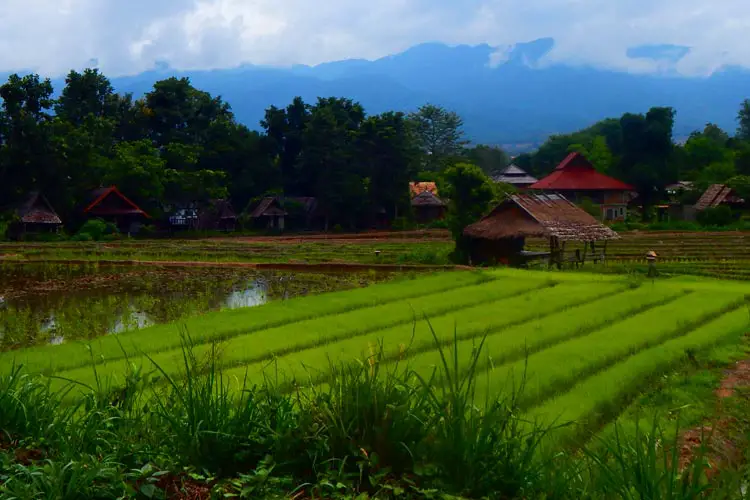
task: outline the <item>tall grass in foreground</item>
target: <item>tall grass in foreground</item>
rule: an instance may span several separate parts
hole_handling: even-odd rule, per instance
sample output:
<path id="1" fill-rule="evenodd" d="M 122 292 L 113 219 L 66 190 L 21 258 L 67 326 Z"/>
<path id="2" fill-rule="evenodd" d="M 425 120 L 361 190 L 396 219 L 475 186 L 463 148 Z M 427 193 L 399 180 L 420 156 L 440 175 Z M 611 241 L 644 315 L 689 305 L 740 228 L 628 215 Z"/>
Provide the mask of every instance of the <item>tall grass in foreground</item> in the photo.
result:
<path id="1" fill-rule="evenodd" d="M 326 386 L 300 386 L 292 393 L 280 392 L 273 378 L 251 388 L 245 379 L 227 377 L 220 369 L 221 346 L 217 344 L 203 357 L 197 355 L 190 337 L 183 336 L 183 371 L 180 377 L 173 377 L 156 366 L 168 383 L 146 386 L 144 373 L 135 368 L 128 372 L 125 383 L 115 387 L 99 376 L 74 407 L 61 404 L 64 393 L 51 392 L 49 386 L 15 368 L 0 379 L 0 498 L 59 499 L 96 498 L 263 498 L 291 496 L 297 498 L 441 498 L 445 494 L 474 498 L 676 498 L 698 498 L 709 493 L 703 486 L 703 469 L 699 462 L 686 477 L 659 449 L 657 433 L 613 442 L 606 451 L 575 457 L 560 450 L 549 455 L 540 444 L 559 426 L 526 421 L 519 410 L 526 381 L 509 381 L 508 391 L 494 399 L 478 391 L 478 367 L 485 340 L 474 349 L 468 369 L 460 368 L 459 335 L 455 330 L 453 350 L 440 348 L 439 334 L 431 329 L 442 359 L 431 376 L 414 374 L 409 367 L 384 363 L 382 346 L 374 349 L 367 358 L 353 363 L 335 363 L 331 368 L 335 375 Z"/>

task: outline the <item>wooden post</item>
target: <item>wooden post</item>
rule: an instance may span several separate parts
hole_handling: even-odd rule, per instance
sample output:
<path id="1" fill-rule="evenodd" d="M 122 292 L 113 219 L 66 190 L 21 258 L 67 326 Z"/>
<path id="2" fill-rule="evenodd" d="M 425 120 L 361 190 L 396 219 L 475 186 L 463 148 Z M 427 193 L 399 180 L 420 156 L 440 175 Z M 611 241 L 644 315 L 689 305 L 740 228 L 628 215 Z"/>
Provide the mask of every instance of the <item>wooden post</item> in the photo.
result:
<path id="1" fill-rule="evenodd" d="M 588 244 L 589 243 L 585 242 L 584 247 L 583 257 L 581 261 L 581 265 L 583 265 L 585 263 L 588 249 Z"/>
<path id="2" fill-rule="evenodd" d="M 607 261 L 606 261 L 607 239 L 606 241 L 605 239 L 602 254 L 602 260 L 604 265 L 606 266 Z"/>
<path id="3" fill-rule="evenodd" d="M 554 244 L 555 237 L 553 236 L 551 237 L 550 238 L 550 250 L 549 263 L 549 267 L 553 267 L 552 266 L 554 262 L 555 251 Z"/>

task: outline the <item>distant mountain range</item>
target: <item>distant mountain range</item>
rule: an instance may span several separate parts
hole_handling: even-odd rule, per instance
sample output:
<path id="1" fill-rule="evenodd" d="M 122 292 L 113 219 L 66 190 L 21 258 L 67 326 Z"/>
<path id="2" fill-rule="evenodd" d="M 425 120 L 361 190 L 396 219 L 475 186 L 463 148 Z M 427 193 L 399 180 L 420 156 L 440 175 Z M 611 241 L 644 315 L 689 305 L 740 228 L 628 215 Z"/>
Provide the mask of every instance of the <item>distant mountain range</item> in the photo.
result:
<path id="1" fill-rule="evenodd" d="M 666 69 L 657 74 L 643 75 L 580 66 L 539 64 L 554 45 L 553 39 L 541 39 L 533 42 L 518 44 L 503 52 L 487 45 L 453 47 L 435 43 L 418 45 L 402 53 L 376 60 L 346 60 L 309 67 L 273 68 L 247 65 L 232 69 L 181 72 L 163 65 L 158 69 L 134 76 L 112 79 L 117 91 L 142 95 L 156 80 L 171 76 L 189 76 L 196 87 L 221 96 L 230 103 L 238 119 L 253 128 L 258 128 L 265 109 L 270 105 L 285 106 L 297 95 L 312 103 L 319 96 L 342 96 L 360 101 L 369 113 L 396 110 L 411 111 L 428 101 L 457 111 L 464 119 L 467 136 L 476 143 L 518 145 L 541 142 L 550 134 L 574 131 L 607 117 L 616 117 L 625 112 L 645 112 L 650 106 L 674 106 L 677 110 L 676 136 L 686 135 L 712 121 L 731 133 L 736 129 L 735 118 L 742 100 L 750 96 L 750 70 L 728 66 L 709 77 L 682 77 Z M 668 45 L 633 47 L 627 55 L 633 58 L 645 58 L 673 64 L 689 52 L 690 48 Z"/>

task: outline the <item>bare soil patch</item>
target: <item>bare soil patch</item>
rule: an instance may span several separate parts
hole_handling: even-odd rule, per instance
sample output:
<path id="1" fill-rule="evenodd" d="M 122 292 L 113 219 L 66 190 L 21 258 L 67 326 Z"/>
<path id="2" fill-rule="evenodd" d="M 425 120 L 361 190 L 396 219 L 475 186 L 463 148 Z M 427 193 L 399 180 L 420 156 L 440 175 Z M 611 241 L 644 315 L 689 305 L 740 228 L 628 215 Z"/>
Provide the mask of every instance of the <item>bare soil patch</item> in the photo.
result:
<path id="1" fill-rule="evenodd" d="M 724 371 L 724 375 L 716 392 L 718 407 L 716 416 L 700 426 L 685 431 L 680 438 L 680 469 L 683 470 L 693 462 L 699 454 L 703 453 L 708 466 L 706 474 L 709 480 L 716 476 L 720 471 L 742 460 L 743 456 L 742 446 L 735 442 L 733 438 L 738 424 L 737 419 L 723 411 L 723 402 L 736 394 L 739 389 L 750 388 L 750 360 L 743 360 L 736 363 L 730 368 Z"/>

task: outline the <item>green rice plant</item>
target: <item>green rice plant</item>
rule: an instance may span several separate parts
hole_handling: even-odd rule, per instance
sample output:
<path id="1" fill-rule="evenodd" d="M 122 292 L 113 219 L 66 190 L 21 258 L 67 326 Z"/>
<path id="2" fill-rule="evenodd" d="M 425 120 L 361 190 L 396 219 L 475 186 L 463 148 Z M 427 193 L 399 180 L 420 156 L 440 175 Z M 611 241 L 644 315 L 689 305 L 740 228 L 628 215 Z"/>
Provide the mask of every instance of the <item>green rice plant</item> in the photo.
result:
<path id="1" fill-rule="evenodd" d="M 572 307 L 548 315 L 542 314 L 524 323 L 510 325 L 506 328 L 488 330 L 488 334 L 484 341 L 484 356 L 480 359 L 479 368 L 497 367 L 510 362 L 522 359 L 529 355 L 568 340 L 591 333 L 629 317 L 663 305 L 682 296 L 685 292 L 663 287 L 654 289 L 645 286 L 634 290 L 620 289 L 608 292 L 604 289 L 597 289 L 601 294 L 592 299 L 579 301 Z M 409 360 L 409 367 L 419 373 L 427 373 L 440 364 L 441 353 L 435 350 L 418 354 Z M 472 338 L 459 342 L 458 348 L 466 356 L 474 350 L 477 340 Z M 557 292 L 566 292 L 566 285 L 558 287 Z M 466 360 L 462 360 L 461 367 L 467 367 Z"/>
<path id="2" fill-rule="evenodd" d="M 555 346 L 532 355 L 528 359 L 491 369 L 491 386 L 495 387 L 512 378 L 513 373 L 520 373 L 528 367 L 529 380 L 525 389 L 524 406 L 539 405 L 550 396 L 567 390 L 576 383 L 587 377 L 645 349 L 659 345 L 670 339 L 682 336 L 703 324 L 731 310 L 738 308 L 744 301 L 744 297 L 733 294 L 695 292 L 660 307 L 652 309 L 592 333 Z"/>
<path id="3" fill-rule="evenodd" d="M 748 323 L 748 311 L 744 308 L 738 308 L 719 317 L 689 332 L 685 335 L 667 341 L 655 347 L 647 349 L 627 358 L 594 376 L 588 378 L 576 385 L 569 391 L 533 409 L 529 415 L 551 421 L 577 422 L 578 426 L 567 431 L 583 432 L 596 427 L 600 424 L 615 415 L 653 378 L 675 367 L 678 363 L 688 361 L 688 355 L 703 351 L 730 339 L 737 339 L 747 331 Z"/>
<path id="4" fill-rule="evenodd" d="M 422 314 L 439 315 L 455 310 L 505 297 L 524 294 L 540 287 L 550 287 L 553 283 L 545 281 L 533 281 L 512 282 L 504 280 L 497 280 L 486 283 L 413 298 L 407 301 L 360 309 L 340 314 L 307 320 L 232 338 L 222 344 L 222 362 L 226 365 L 236 365 L 269 360 L 275 356 L 338 341 L 342 339 L 361 336 L 370 332 L 400 324 L 409 330 L 414 317 Z M 172 376 L 180 365 L 181 349 L 149 355 L 153 360 Z M 60 372 L 61 376 L 75 380 L 85 381 L 90 379 L 91 371 L 89 366 Z M 123 362 L 117 361 L 101 364 L 100 373 L 115 374 L 123 371 Z M 194 348 L 197 355 L 205 355 L 210 346 L 205 344 Z M 130 359 L 130 363 L 149 364 L 144 357 Z"/>
<path id="5" fill-rule="evenodd" d="M 457 272 L 453 273 L 442 273 L 411 280 L 405 280 L 354 290 L 293 299 L 247 310 L 223 311 L 185 320 L 184 325 L 188 330 L 195 333 L 194 341 L 198 343 L 219 340 L 242 333 L 247 333 L 323 316 L 337 314 L 357 309 L 385 304 L 480 283 L 491 279 L 482 273 Z M 89 343 L 73 342 L 55 346 L 36 347 L 15 352 L 0 353 L 0 372 L 15 362 L 30 372 L 52 373 L 62 370 L 85 366 L 90 363 L 89 346 L 93 351 L 97 362 L 123 358 L 123 351 L 119 342 L 111 337 L 102 337 Z M 178 348 L 180 344 L 178 327 L 167 323 L 120 336 L 122 344 L 129 356 L 145 352 L 153 353 Z"/>
<path id="6" fill-rule="evenodd" d="M 451 312 L 442 316 L 431 317 L 432 326 L 442 335 L 439 340 L 442 345 L 450 345 L 453 341 L 451 332 L 458 326 L 460 330 L 460 340 L 477 337 L 528 321 L 575 306 L 581 301 L 592 300 L 601 295 L 615 293 L 622 288 L 620 284 L 603 284 L 596 287 L 574 283 L 536 290 L 532 292 Z M 403 359 L 435 347 L 429 323 L 423 319 L 411 324 L 404 324 L 384 330 L 376 331 L 365 336 L 357 336 L 279 357 L 274 360 L 273 367 L 279 370 L 281 378 L 287 383 L 298 381 L 306 382 L 323 380 L 329 376 L 326 369 L 331 361 L 336 362 L 371 356 L 374 348 L 379 345 L 383 346 L 385 360 Z M 228 365 L 242 363 L 243 352 L 251 352 L 258 345 L 253 343 L 253 336 L 236 340 L 247 340 L 248 344 L 239 348 L 239 343 L 223 352 L 222 360 Z M 248 376 L 253 380 L 262 379 L 267 363 L 259 362 L 249 367 Z M 228 370 L 229 375 L 237 376 L 242 369 Z"/>

